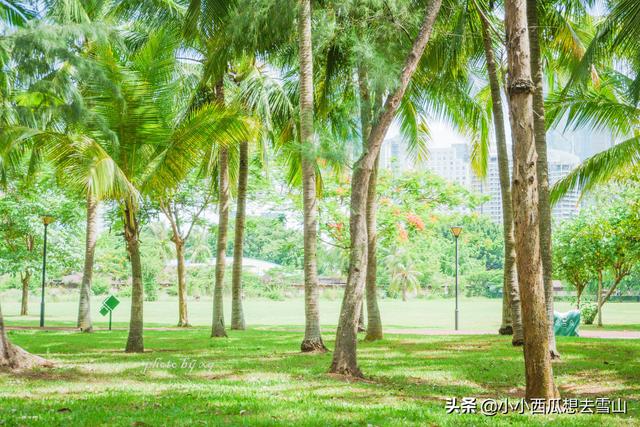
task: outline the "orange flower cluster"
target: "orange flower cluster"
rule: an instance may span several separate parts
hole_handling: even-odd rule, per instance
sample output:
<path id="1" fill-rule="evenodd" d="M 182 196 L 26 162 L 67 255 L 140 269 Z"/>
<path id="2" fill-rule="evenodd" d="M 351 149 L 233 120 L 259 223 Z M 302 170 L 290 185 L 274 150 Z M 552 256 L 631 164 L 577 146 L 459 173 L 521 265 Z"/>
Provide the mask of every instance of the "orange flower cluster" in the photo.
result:
<path id="1" fill-rule="evenodd" d="M 417 215 L 413 213 L 408 213 L 406 216 L 407 221 L 417 229 L 422 232 L 425 228 L 425 225 L 422 219 Z"/>

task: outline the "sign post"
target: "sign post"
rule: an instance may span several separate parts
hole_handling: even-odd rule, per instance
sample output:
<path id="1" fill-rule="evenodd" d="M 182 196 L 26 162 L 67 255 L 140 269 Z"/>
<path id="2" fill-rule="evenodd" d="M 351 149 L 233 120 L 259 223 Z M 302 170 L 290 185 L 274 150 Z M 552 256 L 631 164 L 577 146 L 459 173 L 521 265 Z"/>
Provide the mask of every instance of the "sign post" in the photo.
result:
<path id="1" fill-rule="evenodd" d="M 112 326 L 112 313 L 115 308 L 119 305 L 120 302 L 115 296 L 111 295 L 103 301 L 100 311 L 100 314 L 104 316 L 109 315 L 109 329 L 111 332 Z"/>

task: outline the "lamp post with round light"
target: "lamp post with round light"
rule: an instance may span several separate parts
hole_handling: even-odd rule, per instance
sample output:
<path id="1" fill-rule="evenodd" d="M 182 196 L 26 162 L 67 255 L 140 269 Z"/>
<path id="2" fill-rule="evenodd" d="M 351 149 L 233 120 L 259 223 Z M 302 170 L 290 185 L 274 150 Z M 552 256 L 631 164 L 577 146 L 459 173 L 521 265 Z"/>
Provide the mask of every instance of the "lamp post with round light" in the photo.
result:
<path id="1" fill-rule="evenodd" d="M 459 265 L 458 258 L 458 238 L 462 231 L 463 226 L 451 226 L 450 228 L 453 235 L 455 239 L 455 330 L 457 331 L 459 328 L 459 319 L 458 290 L 458 263 Z"/>
<path id="2" fill-rule="evenodd" d="M 47 244 L 47 235 L 48 225 L 54 221 L 54 217 L 49 215 L 43 215 L 42 219 L 44 226 L 43 258 L 42 279 L 41 299 L 40 316 L 40 327 L 44 327 L 45 301 L 45 292 L 46 270 Z"/>

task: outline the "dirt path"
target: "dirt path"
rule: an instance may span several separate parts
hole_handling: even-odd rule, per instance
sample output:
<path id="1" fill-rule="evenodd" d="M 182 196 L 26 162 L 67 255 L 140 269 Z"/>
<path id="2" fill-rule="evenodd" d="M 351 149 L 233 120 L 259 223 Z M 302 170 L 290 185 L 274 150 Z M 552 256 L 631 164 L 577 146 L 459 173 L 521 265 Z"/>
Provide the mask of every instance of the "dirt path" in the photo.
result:
<path id="1" fill-rule="evenodd" d="M 495 335 L 496 331 L 480 330 L 443 330 L 421 329 L 387 329 L 383 332 L 391 334 L 406 334 L 429 335 L 443 336 L 448 335 Z M 582 330 L 578 332 L 581 338 L 587 338 L 624 339 L 640 339 L 640 331 L 621 330 L 617 331 L 605 330 Z"/>

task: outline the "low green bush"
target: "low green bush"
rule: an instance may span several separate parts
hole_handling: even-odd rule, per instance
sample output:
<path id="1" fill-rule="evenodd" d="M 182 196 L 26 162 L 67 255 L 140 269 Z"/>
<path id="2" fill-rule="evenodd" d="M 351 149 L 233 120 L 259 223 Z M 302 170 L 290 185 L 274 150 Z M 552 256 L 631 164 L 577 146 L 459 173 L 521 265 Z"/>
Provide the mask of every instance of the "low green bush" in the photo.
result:
<path id="1" fill-rule="evenodd" d="M 594 321 L 597 314 L 597 304 L 593 303 L 584 303 L 580 308 L 581 316 L 584 324 L 589 325 L 593 324 Z"/>

